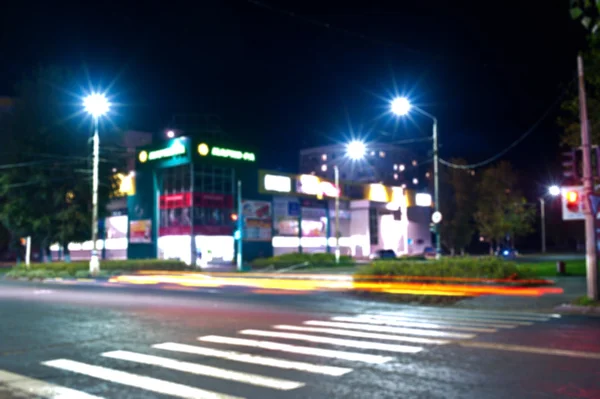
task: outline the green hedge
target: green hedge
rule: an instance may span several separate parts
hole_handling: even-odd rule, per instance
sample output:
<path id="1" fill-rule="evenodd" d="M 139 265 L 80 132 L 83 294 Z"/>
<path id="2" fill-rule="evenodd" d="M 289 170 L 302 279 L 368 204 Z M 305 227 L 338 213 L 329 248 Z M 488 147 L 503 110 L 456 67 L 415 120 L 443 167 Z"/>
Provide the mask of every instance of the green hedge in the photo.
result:
<path id="1" fill-rule="evenodd" d="M 24 277 L 32 279 L 35 278 L 46 278 L 63 277 L 61 278 L 75 277 L 82 278 L 89 277 L 89 261 L 78 261 L 69 263 L 63 262 L 33 263 L 27 268 L 23 265 L 15 267 L 5 275 L 9 277 L 17 278 Z M 147 259 L 137 259 L 135 260 L 118 260 L 102 261 L 100 276 L 105 277 L 143 270 L 165 270 L 170 271 L 191 270 L 184 262 L 175 260 Z"/>
<path id="2" fill-rule="evenodd" d="M 291 253 L 267 258 L 258 258 L 251 262 L 252 269 L 260 269 L 272 266 L 277 269 L 284 268 L 304 263 L 308 263 L 308 267 L 323 267 L 336 266 L 335 259 L 335 255 L 330 253 L 315 253 L 311 254 L 303 253 Z M 339 265 L 350 266 L 355 264 L 354 260 L 349 256 L 340 256 L 340 261 Z"/>
<path id="3" fill-rule="evenodd" d="M 509 278 L 523 278 L 532 276 L 530 269 L 517 266 L 515 262 L 509 262 L 493 257 L 447 257 L 440 260 L 422 261 L 398 260 L 374 261 L 370 265 L 362 267 L 355 273 L 355 277 L 374 276 L 417 276 L 440 277 L 468 277 L 502 279 Z"/>

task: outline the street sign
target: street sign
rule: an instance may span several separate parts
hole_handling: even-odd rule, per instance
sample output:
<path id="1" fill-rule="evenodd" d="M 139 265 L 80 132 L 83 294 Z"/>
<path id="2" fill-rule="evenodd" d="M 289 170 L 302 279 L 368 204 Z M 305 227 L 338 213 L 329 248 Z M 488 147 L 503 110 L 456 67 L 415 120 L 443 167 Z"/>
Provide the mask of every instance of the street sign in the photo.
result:
<path id="1" fill-rule="evenodd" d="M 442 220 L 442 216 L 441 212 L 437 211 L 432 214 L 432 222 L 436 224 L 440 223 Z"/>

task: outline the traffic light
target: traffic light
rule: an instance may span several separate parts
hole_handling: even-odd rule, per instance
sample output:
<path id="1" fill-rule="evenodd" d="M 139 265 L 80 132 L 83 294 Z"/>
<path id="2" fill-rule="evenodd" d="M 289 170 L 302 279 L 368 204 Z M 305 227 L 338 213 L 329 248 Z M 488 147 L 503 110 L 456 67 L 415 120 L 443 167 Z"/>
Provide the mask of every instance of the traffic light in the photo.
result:
<path id="1" fill-rule="evenodd" d="M 580 197 L 577 191 L 568 191 L 565 193 L 566 205 L 568 210 L 572 212 L 580 212 Z"/>
<path id="2" fill-rule="evenodd" d="M 579 178 L 577 167 L 578 167 L 577 160 L 577 150 L 570 150 L 572 151 L 562 153 L 564 159 L 562 163 L 564 169 L 563 171 L 563 175 L 565 179 L 572 180 L 578 180 Z"/>

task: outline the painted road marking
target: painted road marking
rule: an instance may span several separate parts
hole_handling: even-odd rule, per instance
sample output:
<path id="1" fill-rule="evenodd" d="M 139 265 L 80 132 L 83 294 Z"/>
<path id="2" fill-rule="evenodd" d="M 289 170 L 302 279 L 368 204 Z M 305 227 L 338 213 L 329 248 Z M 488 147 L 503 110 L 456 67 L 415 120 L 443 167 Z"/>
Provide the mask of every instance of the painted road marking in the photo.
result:
<path id="1" fill-rule="evenodd" d="M 403 327 L 413 327 L 433 329 L 441 329 L 462 331 L 475 332 L 495 332 L 494 326 L 489 325 L 476 327 L 470 323 L 464 322 L 442 321 L 432 321 L 428 322 L 422 321 L 414 321 L 414 318 L 410 318 L 404 319 L 387 317 L 383 318 L 367 315 L 357 315 L 359 316 L 347 317 L 342 316 L 338 317 L 333 317 L 332 320 L 344 319 L 344 320 L 348 321 L 352 320 L 353 322 L 366 323 L 366 320 L 377 320 L 384 321 L 389 320 L 393 325 Z"/>
<path id="2" fill-rule="evenodd" d="M 484 349 L 490 349 L 528 353 L 574 357 L 583 358 L 596 359 L 600 360 L 600 353 L 594 352 L 584 352 L 569 350 L 528 346 L 492 343 L 470 341 L 472 342 L 459 342 L 460 346 Z"/>
<path id="3" fill-rule="evenodd" d="M 51 290 L 45 289 L 41 289 L 39 290 L 34 290 L 34 295 L 39 295 L 50 294 L 54 292 Z"/>
<path id="4" fill-rule="evenodd" d="M 418 335 L 441 338 L 468 339 L 474 338 L 475 334 L 458 333 L 433 330 L 408 328 L 403 328 L 403 322 L 397 322 L 390 320 L 383 320 L 367 318 L 345 317 L 333 317 L 332 320 L 337 321 L 381 325 L 386 325 L 395 326 L 395 332 L 401 334 Z M 498 330 L 492 329 L 478 329 L 477 332 L 495 332 Z"/>
<path id="5" fill-rule="evenodd" d="M 412 337 L 384 334 L 355 331 L 351 331 L 340 329 L 295 326 L 287 325 L 276 325 L 272 328 L 278 329 L 296 331 L 313 332 L 362 338 L 377 339 L 399 341 L 423 344 L 433 344 L 442 345 L 451 342 L 447 340 L 432 339 L 428 338 Z"/>
<path id="6" fill-rule="evenodd" d="M 380 313 L 381 315 L 392 316 L 405 316 L 439 318 L 472 319 L 512 323 L 516 321 L 529 322 L 541 322 L 549 320 L 552 317 L 541 315 L 533 316 L 529 315 L 511 314 L 498 314 L 493 312 L 487 313 L 455 312 L 457 311 L 424 311 L 420 310 L 409 310 L 391 313 L 385 312 Z"/>
<path id="7" fill-rule="evenodd" d="M 513 317 L 522 318 L 533 318 L 531 319 L 541 318 L 545 319 L 552 318 L 561 318 L 561 314 L 533 312 L 524 312 L 516 311 L 518 312 L 504 311 L 495 311 L 475 309 L 459 309 L 456 308 L 445 310 L 442 312 L 452 312 L 458 314 L 466 314 L 470 315 L 474 314 L 485 315 L 496 315 L 500 317 L 505 317 L 509 318 Z M 440 308 L 430 307 L 423 307 L 419 306 L 417 311 L 436 313 L 440 313 Z M 417 310 L 413 307 L 405 307 L 406 311 L 412 311 Z M 382 314 L 396 314 L 400 312 L 382 312 Z"/>
<path id="8" fill-rule="evenodd" d="M 0 384 L 9 388 L 9 390 L 25 392 L 36 398 L 55 399 L 77 398 L 80 399 L 104 399 L 100 397 L 88 394 L 84 392 L 64 387 L 40 380 L 35 379 L 3 370 L 0 370 Z"/>
<path id="9" fill-rule="evenodd" d="M 233 381 L 280 390 L 292 390 L 304 386 L 304 383 L 262 376 L 260 375 L 234 371 L 215 367 L 209 366 L 162 357 L 143 354 L 127 351 L 114 351 L 101 354 L 105 357 L 157 366 L 179 371 L 216 378 Z"/>
<path id="10" fill-rule="evenodd" d="M 190 399 L 242 399 L 242 398 L 226 395 L 216 392 L 210 391 L 140 375 L 79 362 L 66 359 L 57 359 L 41 363 L 47 366 L 90 376 L 96 378 L 129 386 L 176 397 Z"/>
<path id="11" fill-rule="evenodd" d="M 427 313 L 425 314 L 414 312 L 412 312 L 396 316 L 384 315 L 379 317 L 401 317 L 415 319 L 415 318 L 419 319 L 420 318 L 428 320 L 439 320 L 462 321 L 480 324 L 493 324 L 493 323 L 509 325 L 532 325 L 533 321 L 499 319 L 482 316 L 457 315 L 431 314 Z M 547 319 L 539 320 L 534 321 L 539 322 L 547 321 Z"/>
<path id="12" fill-rule="evenodd" d="M 323 357 L 374 364 L 384 364 L 394 359 L 391 357 L 335 350 L 323 349 L 285 344 L 269 341 L 264 341 L 249 339 L 236 338 L 210 335 L 212 336 L 197 337 L 197 339 L 204 342 L 208 342 L 232 345 L 252 347 L 268 350 L 279 351 L 291 353 Z"/>
<path id="13" fill-rule="evenodd" d="M 167 342 L 167 343 L 158 344 L 151 346 L 154 348 L 166 350 L 219 358 L 240 362 L 279 368 L 333 376 L 340 376 L 349 373 L 353 369 L 330 366 L 325 366 L 302 362 L 286 360 L 231 351 L 225 351 L 204 347 Z"/>
<path id="14" fill-rule="evenodd" d="M 483 328 L 498 328 L 509 329 L 517 327 L 517 325 L 531 325 L 531 322 L 519 322 L 508 324 L 506 324 L 500 321 L 494 321 L 464 320 L 456 320 L 436 319 L 436 317 L 415 317 L 410 315 L 402 316 L 387 316 L 363 314 L 356 317 L 362 318 L 386 320 L 390 320 L 405 323 L 425 323 L 425 321 L 419 321 L 419 319 L 424 319 L 431 323 L 441 324 L 446 329 L 450 325 L 469 326 L 474 329 Z"/>
<path id="15" fill-rule="evenodd" d="M 326 337 L 302 334 L 280 332 L 257 330 L 248 329 L 238 332 L 242 334 L 276 338 L 280 338 L 312 342 L 317 343 L 325 343 L 340 346 L 344 346 L 363 349 L 371 349 L 394 352 L 405 353 L 416 353 L 422 351 L 422 347 L 404 345 L 386 344 L 353 340 Z"/>

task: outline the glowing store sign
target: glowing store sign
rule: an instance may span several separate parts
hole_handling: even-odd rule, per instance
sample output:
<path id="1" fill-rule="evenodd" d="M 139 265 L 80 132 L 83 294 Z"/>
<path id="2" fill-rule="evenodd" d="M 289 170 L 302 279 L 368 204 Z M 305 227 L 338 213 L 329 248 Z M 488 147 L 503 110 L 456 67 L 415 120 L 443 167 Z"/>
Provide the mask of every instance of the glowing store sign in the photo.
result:
<path id="1" fill-rule="evenodd" d="M 430 194 L 424 193 L 417 193 L 415 197 L 415 202 L 417 206 L 428 207 L 432 206 L 432 199 Z"/>
<path id="2" fill-rule="evenodd" d="M 247 161 L 251 162 L 255 162 L 255 154 L 251 152 L 244 152 L 236 150 L 229 149 L 217 147 L 212 147 L 211 152 L 212 157 L 213 156 L 234 159 Z"/>
<path id="3" fill-rule="evenodd" d="M 302 194 L 313 195 L 319 197 L 325 196 L 330 197 L 336 197 L 340 194 L 339 190 L 333 183 L 326 181 L 321 181 L 317 176 L 311 175 L 300 175 L 298 182 L 297 191 Z"/>
<path id="4" fill-rule="evenodd" d="M 179 141 L 175 141 L 172 145 L 166 148 L 149 152 L 145 151 L 140 151 L 138 158 L 141 163 L 148 161 L 156 160 L 178 156 L 186 154 L 186 147 Z"/>
<path id="5" fill-rule="evenodd" d="M 287 176 L 266 174 L 264 177 L 264 184 L 265 190 L 278 192 L 287 193 L 291 192 L 291 178 Z"/>

